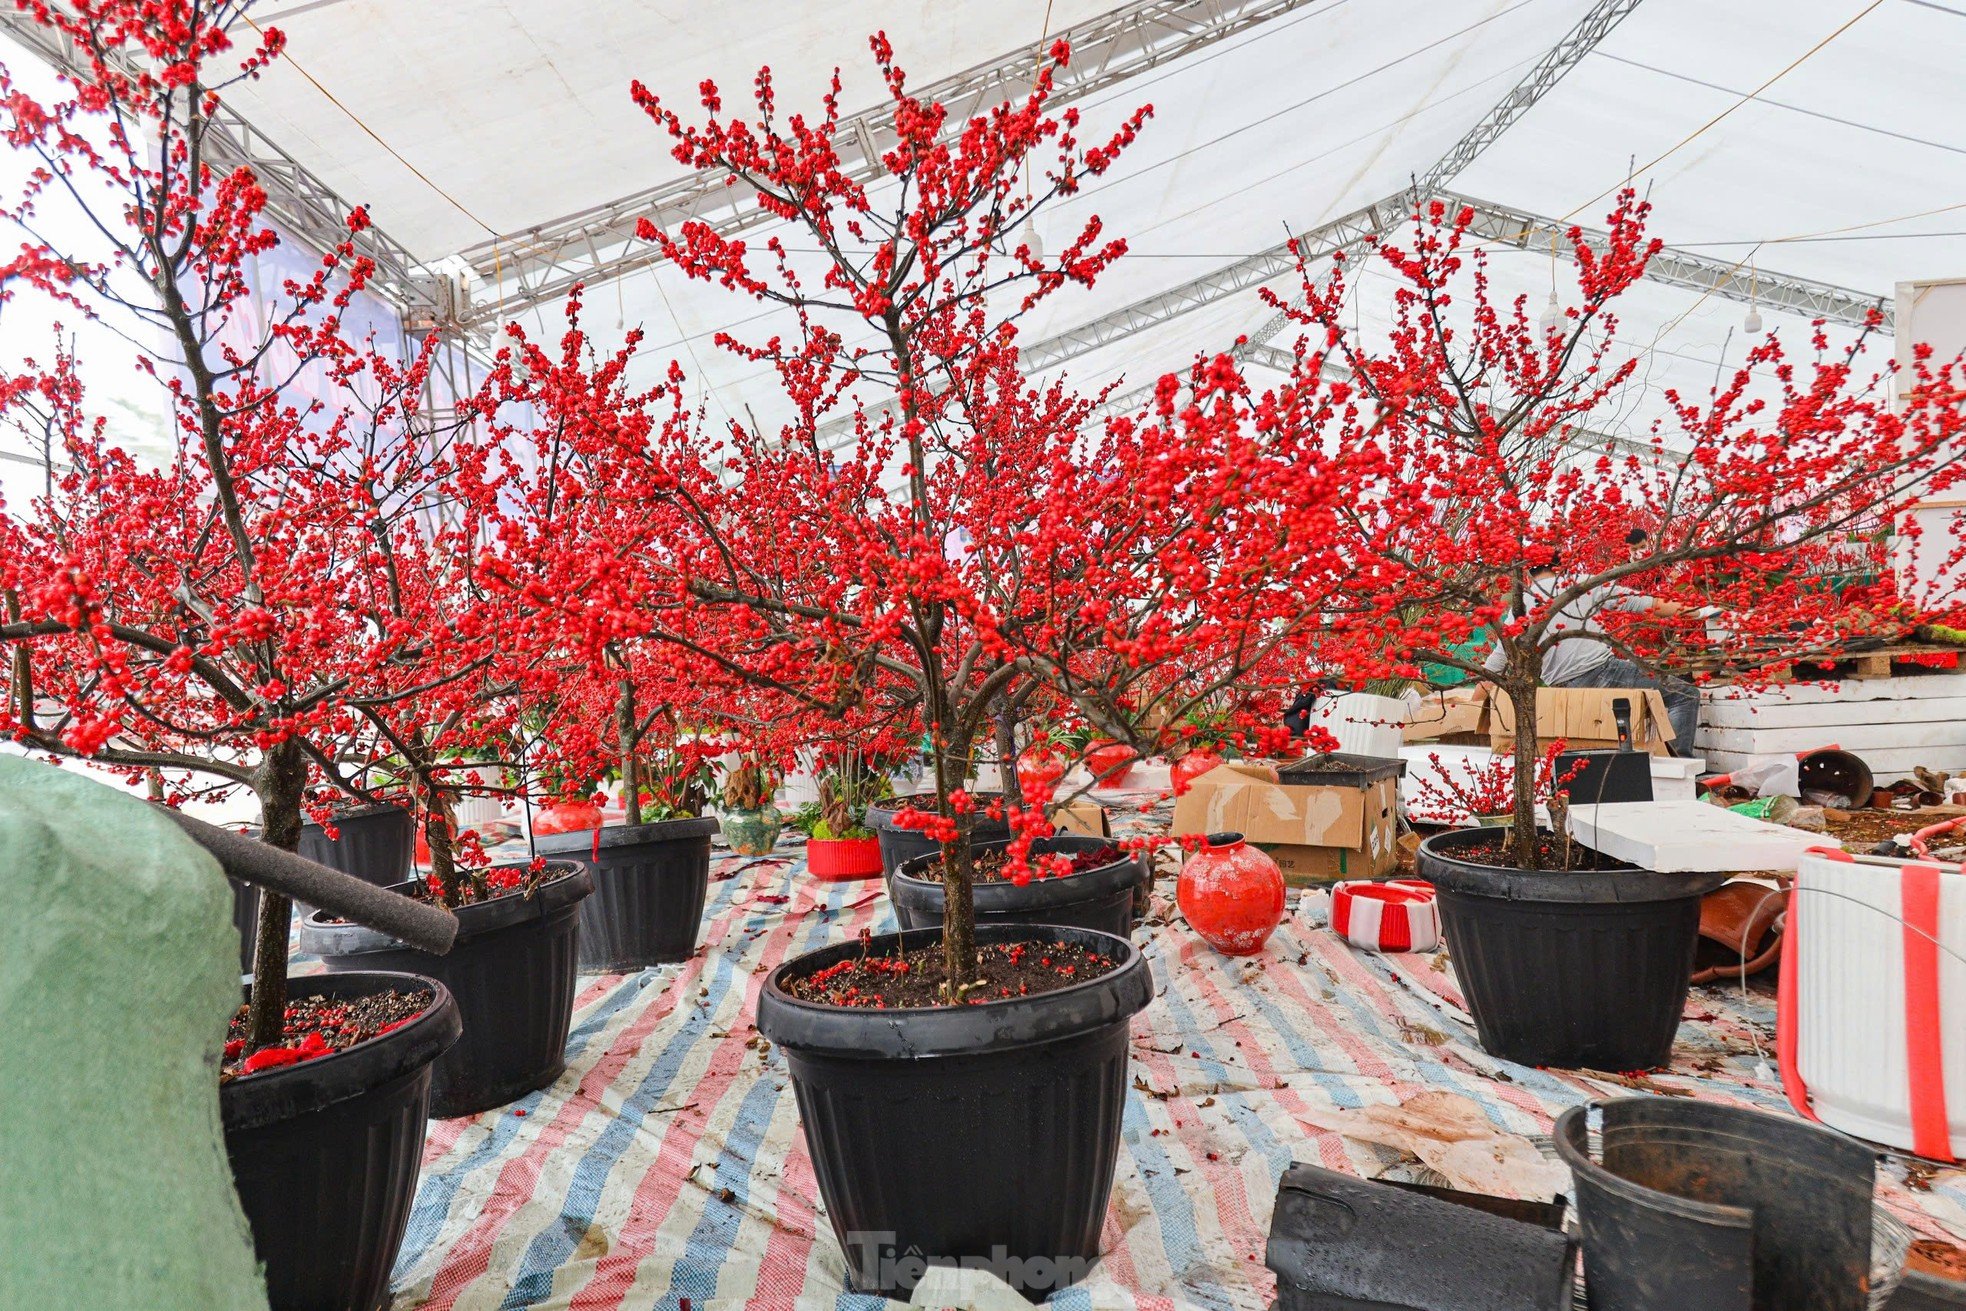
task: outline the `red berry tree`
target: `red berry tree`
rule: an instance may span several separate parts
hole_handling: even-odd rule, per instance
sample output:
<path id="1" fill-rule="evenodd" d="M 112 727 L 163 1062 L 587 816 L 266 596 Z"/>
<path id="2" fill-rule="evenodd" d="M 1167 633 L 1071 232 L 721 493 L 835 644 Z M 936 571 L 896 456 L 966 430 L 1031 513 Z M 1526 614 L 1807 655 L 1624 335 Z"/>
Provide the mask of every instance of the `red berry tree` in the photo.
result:
<path id="1" fill-rule="evenodd" d="M 1641 672 L 1687 670 L 1689 659 L 1726 660 L 1764 671 L 1871 621 L 1891 599 L 1884 538 L 1905 508 L 1960 477 L 1966 410 L 1959 364 L 1936 367 L 1921 350 L 1908 406 L 1894 412 L 1884 382 L 1862 368 L 1861 345 L 1833 350 L 1820 323 L 1802 351 L 1773 334 L 1749 345 L 1743 364 L 1704 398 L 1667 393 L 1667 411 L 1644 440 L 1609 441 L 1592 430 L 1637 385 L 1638 353 L 1619 347 L 1616 307 L 1661 244 L 1646 235 L 1647 206 L 1626 192 L 1609 218 L 1609 241 L 1596 247 L 1571 230 L 1576 286 L 1555 323 L 1539 323 L 1526 299 L 1496 296 L 1466 214 L 1430 202 L 1405 236 L 1374 241 L 1365 257 L 1394 279 L 1391 333 L 1367 338 L 1352 327 L 1345 260 L 1320 280 L 1304 275 L 1302 307 L 1269 296 L 1303 328 L 1293 384 L 1323 397 L 1336 421 L 1324 426 L 1347 483 L 1340 545 L 1354 573 L 1332 604 L 1333 645 L 1356 675 L 1413 675 L 1420 660 L 1456 668 L 1506 694 L 1514 727 L 1513 833 L 1533 834 L 1538 748 L 1534 719 L 1537 690 L 1568 643 L 1600 643 Z M 1885 580 L 1868 588 L 1841 585 L 1838 577 L 1868 570 Z M 1515 862 L 1533 868 L 1535 846 L 1515 841 Z M 1491 643 L 1487 658 L 1463 654 L 1470 638 Z"/>
<path id="2" fill-rule="evenodd" d="M 480 510 L 445 492 L 469 432 L 437 424 L 422 408 L 430 379 L 430 347 L 407 356 L 355 327 L 373 268 L 357 247 L 366 217 L 350 215 L 348 239 L 280 287 L 257 287 L 257 269 L 281 244 L 266 216 L 267 196 L 249 169 L 220 172 L 209 161 L 217 98 L 278 55 L 282 38 L 268 30 L 250 50 L 232 47 L 245 5 L 108 0 L 76 10 L 37 6 L 34 15 L 69 39 L 88 67 L 44 103 L 0 75 L 0 121 L 10 145 L 42 161 L 2 212 L 28 239 L 0 269 L 0 295 L 33 289 L 156 347 L 139 358 L 169 414 L 174 442 L 161 468 L 139 464 L 89 410 L 74 361 L 60 355 L 0 384 L 9 420 L 29 428 L 68 469 L 20 521 L 1 520 L 0 582 L 10 679 L 0 730 L 31 749 L 80 756 L 129 770 L 184 769 L 252 790 L 261 804 L 263 840 L 288 850 L 297 846 L 310 777 L 365 793 L 342 759 L 346 743 L 389 722 L 428 725 L 459 682 L 489 670 L 495 654 L 464 548 Z M 263 896 L 248 1048 L 281 1041 L 290 903 L 269 891 Z M 65 208 L 85 223 L 52 221 Z"/>
<path id="3" fill-rule="evenodd" d="M 1148 746 L 1147 724 L 1175 720 L 1299 637 L 1318 604 L 1331 506 L 1304 491 L 1303 470 L 1322 463 L 1308 425 L 1280 423 L 1276 398 L 1254 398 L 1227 359 L 1203 362 L 1187 380 L 1167 378 L 1146 412 L 1101 423 L 1096 404 L 1062 384 L 1033 385 L 1018 362 L 1017 320 L 1069 284 L 1090 285 L 1126 250 L 1094 216 L 1074 226 L 1048 257 L 1019 232 L 1114 163 L 1149 115 L 1143 107 L 1100 142 L 1082 142 L 1077 111 L 1047 109 L 1066 48 L 1058 46 L 1027 97 L 956 125 L 945 106 L 914 98 L 884 36 L 873 38 L 873 53 L 892 100 L 896 139 L 881 155 L 878 181 L 858 182 L 842 156 L 863 147 L 840 132 L 836 92 L 815 118 L 779 115 L 768 70 L 756 79 L 756 119 L 727 118 L 715 86 L 702 87 L 703 121 L 690 123 L 639 84 L 634 94 L 688 166 L 726 171 L 780 226 L 757 247 L 692 221 L 674 232 L 643 230 L 685 274 L 781 308 L 788 330 L 754 343 L 721 333 L 722 346 L 774 370 L 785 394 L 782 423 L 742 423 L 673 449 L 663 548 L 651 557 L 650 634 L 825 718 L 850 710 L 887 725 L 918 720 L 933 749 L 934 810 L 916 821 L 943 843 L 945 994 L 957 1001 L 975 974 L 971 842 L 976 804 L 965 783 L 994 722 L 1041 694 L 1103 735 Z"/>

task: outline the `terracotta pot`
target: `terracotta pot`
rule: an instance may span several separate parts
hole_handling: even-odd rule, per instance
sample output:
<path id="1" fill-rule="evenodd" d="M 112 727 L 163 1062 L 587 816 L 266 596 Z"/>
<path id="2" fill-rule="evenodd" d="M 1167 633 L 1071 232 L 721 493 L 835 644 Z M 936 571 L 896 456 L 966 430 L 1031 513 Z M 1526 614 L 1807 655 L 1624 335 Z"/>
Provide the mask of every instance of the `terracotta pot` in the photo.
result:
<path id="1" fill-rule="evenodd" d="M 1279 867 L 1266 853 L 1246 843 L 1240 833 L 1210 833 L 1203 848 L 1187 858 L 1177 882 L 1177 902 L 1190 927 L 1213 947 L 1229 956 L 1257 955 L 1280 922 L 1285 910 L 1285 884 Z"/>
<path id="2" fill-rule="evenodd" d="M 1123 786 L 1132 763 L 1138 756 L 1132 747 L 1106 739 L 1097 739 L 1089 744 L 1084 756 L 1085 767 L 1095 780 L 1095 786 L 1113 788 Z"/>
<path id="3" fill-rule="evenodd" d="M 1225 763 L 1223 757 L 1210 751 L 1197 749 L 1190 751 L 1175 762 L 1170 771 L 1172 788 L 1175 795 L 1180 796 L 1187 792 L 1195 779 Z"/>

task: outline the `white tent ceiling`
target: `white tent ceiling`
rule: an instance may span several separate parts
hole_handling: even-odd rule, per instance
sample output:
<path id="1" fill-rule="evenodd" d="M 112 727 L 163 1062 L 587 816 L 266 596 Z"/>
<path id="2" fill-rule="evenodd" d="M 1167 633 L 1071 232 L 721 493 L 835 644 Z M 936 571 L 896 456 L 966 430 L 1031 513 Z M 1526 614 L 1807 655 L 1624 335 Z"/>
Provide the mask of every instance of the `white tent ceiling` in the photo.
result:
<path id="1" fill-rule="evenodd" d="M 1007 0 L 994 4 L 750 0 L 707 6 L 591 0 L 453 0 L 430 6 L 379 0 L 287 0 L 254 13 L 288 35 L 287 58 L 228 98 L 237 111 L 422 260 L 437 263 L 495 239 L 522 247 L 527 229 L 675 178 L 682 172 L 627 94 L 636 77 L 673 103 L 692 104 L 705 77 L 740 104 L 759 65 L 773 67 L 783 108 L 814 107 L 833 66 L 842 68 L 848 110 L 879 102 L 864 37 L 884 28 L 917 84 L 989 63 L 1118 5 L 1118 0 Z M 1966 271 L 1966 0 L 1645 0 L 1450 184 L 1456 192 L 1596 226 L 1631 168 L 1655 205 L 1654 232 L 1676 247 L 1745 266 L 1737 282 L 1769 269 L 1888 298 L 1896 281 Z M 1096 91 L 1079 102 L 1092 130 L 1149 101 L 1155 119 L 1118 168 L 1046 222 L 1051 241 L 1092 212 L 1133 249 L 1094 291 L 1060 293 L 1023 325 L 1031 344 L 1233 263 L 1404 186 L 1430 169 L 1593 9 L 1592 0 L 1321 0 L 1288 6 L 1222 40 Z M 647 333 L 649 379 L 673 355 L 685 364 L 710 416 L 783 414 L 769 373 L 711 345 L 719 328 L 766 337 L 784 321 L 658 264 L 588 290 L 588 323 L 604 343 L 637 324 Z M 1738 301 L 1654 284 L 1623 306 L 1626 343 L 1643 352 L 1642 385 L 1603 426 L 1642 431 L 1667 387 L 1701 393 L 1744 352 Z M 1129 387 L 1229 344 L 1270 317 L 1251 287 L 1058 365 L 1089 389 L 1121 376 Z M 1497 289 L 1540 305 L 1552 285 L 1548 255 L 1504 249 L 1494 257 Z M 1362 327 L 1383 325 L 1389 282 L 1365 278 L 1355 299 Z M 501 260 L 471 291 L 481 305 L 514 294 Z M 528 325 L 556 323 L 558 304 L 512 309 Z M 1805 321 L 1768 311 L 1768 323 L 1801 335 Z"/>

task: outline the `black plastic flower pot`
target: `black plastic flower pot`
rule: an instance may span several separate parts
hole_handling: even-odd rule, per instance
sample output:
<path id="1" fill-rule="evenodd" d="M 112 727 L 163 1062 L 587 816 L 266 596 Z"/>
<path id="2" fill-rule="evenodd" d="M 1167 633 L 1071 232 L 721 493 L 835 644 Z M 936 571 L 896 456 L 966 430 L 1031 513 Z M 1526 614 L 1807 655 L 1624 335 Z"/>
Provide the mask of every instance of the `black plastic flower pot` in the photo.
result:
<path id="1" fill-rule="evenodd" d="M 711 838 L 719 830 L 716 818 L 703 817 L 536 836 L 533 850 L 550 859 L 579 860 L 593 876 L 594 892 L 580 905 L 579 968 L 591 972 L 621 972 L 689 959 L 697 949 L 708 886 Z"/>
<path id="2" fill-rule="evenodd" d="M 782 985 L 863 951 L 861 942 L 838 944 L 779 965 L 766 979 L 759 998 L 757 1027 L 786 1054 L 820 1192 L 857 1290 L 906 1296 L 928 1266 L 980 1261 L 1033 1301 L 1082 1278 L 1095 1260 L 1115 1168 L 1128 1086 L 1129 1019 L 1149 1003 L 1154 987 L 1144 958 L 1123 938 L 1081 929 L 1024 925 L 978 925 L 978 944 L 1027 941 L 1078 943 L 1121 962 L 1104 976 L 1042 994 L 957 1007 L 873 1010 L 836 1008 L 794 1000 Z M 863 948 L 876 953 L 919 948 L 939 942 L 939 929 L 878 936 Z M 897 1139 L 898 1126 L 908 1126 L 906 1148 Z"/>
<path id="3" fill-rule="evenodd" d="M 253 973 L 256 948 L 258 911 L 261 903 L 261 893 L 257 886 L 229 878 L 233 899 L 233 922 L 238 939 L 239 967 L 241 975 Z"/>
<path id="4" fill-rule="evenodd" d="M 1508 839 L 1508 830 L 1481 828 L 1435 834 L 1418 849 L 1418 875 L 1433 884 L 1454 969 L 1485 1051 L 1527 1065 L 1627 1071 L 1667 1065 L 1686 999 L 1697 941 L 1700 898 L 1726 881 L 1726 873 L 1659 873 L 1637 869 L 1596 871 L 1522 870 L 1461 858 L 1473 849 L 1497 847 Z"/>
<path id="5" fill-rule="evenodd" d="M 227 1155 L 258 1257 L 263 1262 L 271 1311 L 374 1311 L 383 1298 L 406 1227 L 419 1173 L 433 1064 L 457 1039 L 462 1026 L 449 991 L 433 980 L 405 974 L 365 972 L 291 979 L 290 996 L 360 997 L 391 989 L 426 993 L 431 1004 L 411 1022 L 341 1053 L 233 1080 L 221 1087 L 220 1104 Z"/>
<path id="6" fill-rule="evenodd" d="M 919 800 L 933 806 L 933 795 L 929 794 L 921 797 L 895 799 L 891 804 L 868 806 L 864 822 L 866 827 L 874 831 L 879 842 L 883 875 L 890 878 L 904 862 L 940 851 L 940 843 L 915 829 L 898 827 L 894 821 L 910 801 Z M 1012 835 L 1007 820 L 990 817 L 982 811 L 1001 799 L 999 794 L 976 794 L 978 810 L 973 819 L 972 842 L 1010 841 Z"/>
<path id="7" fill-rule="evenodd" d="M 331 840 L 322 826 L 310 822 L 303 825 L 298 850 L 299 855 L 385 888 L 407 880 L 411 871 L 414 846 L 414 817 L 410 811 L 392 803 L 352 808 L 339 813 L 332 822 L 339 836 Z"/>
<path id="8" fill-rule="evenodd" d="M 1556 1147 L 1573 1174 L 1583 1243 L 1585 1276 L 1592 1311 L 1655 1311 L 1662 1307 L 1706 1311 L 1864 1311 L 1869 1299 L 1874 1175 L 1874 1149 L 1801 1120 L 1687 1099 L 1623 1098 L 1602 1103 L 1601 1156 L 1592 1158 L 1587 1104 L 1569 1108 L 1555 1125 Z"/>
<path id="9" fill-rule="evenodd" d="M 1127 937 L 1135 921 L 1136 890 L 1151 877 L 1141 857 L 1123 853 L 1119 859 L 1087 871 L 1059 877 L 1034 878 L 1022 886 L 1004 880 L 973 884 L 976 923 L 1059 924 Z M 930 929 L 942 924 L 946 901 L 944 884 L 921 876 L 928 864 L 939 859 L 939 853 L 908 859 L 895 873 L 888 888 L 901 929 Z M 1062 833 L 1033 843 L 1033 854 L 1084 852 L 1114 845 L 1109 839 Z M 1008 841 L 973 844 L 977 852 L 1003 849 Z"/>
<path id="10" fill-rule="evenodd" d="M 1886 1311 L 1966 1311 L 1966 1283 L 1917 1271 L 1908 1271 L 1886 1305 Z"/>
<path id="11" fill-rule="evenodd" d="M 302 921 L 301 949 L 321 956 L 330 973 L 388 969 L 421 974 L 441 981 L 454 997 L 463 1025 L 462 1038 L 435 1064 L 429 1112 L 439 1118 L 474 1115 L 551 1084 L 565 1070 L 565 1050 L 576 986 L 579 905 L 594 889 L 591 874 L 576 861 L 549 864 L 548 879 L 529 896 L 512 895 L 457 908 L 458 934 L 452 950 L 444 956 L 429 955 L 365 926 L 333 921 L 317 910 Z"/>
<path id="12" fill-rule="evenodd" d="M 1277 1311 L 1385 1311 L 1407 1307 L 1423 1311 L 1571 1311 L 1577 1246 L 1563 1231 L 1564 1206 L 1362 1179 L 1294 1162 L 1280 1180 L 1265 1259 L 1278 1278 Z"/>

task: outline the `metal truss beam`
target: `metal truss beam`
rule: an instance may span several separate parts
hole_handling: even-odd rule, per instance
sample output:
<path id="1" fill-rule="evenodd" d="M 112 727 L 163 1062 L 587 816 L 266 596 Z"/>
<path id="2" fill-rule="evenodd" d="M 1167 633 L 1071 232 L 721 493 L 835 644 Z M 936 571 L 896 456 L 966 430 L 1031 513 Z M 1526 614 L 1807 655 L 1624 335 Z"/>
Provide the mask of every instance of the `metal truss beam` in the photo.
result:
<path id="1" fill-rule="evenodd" d="M 284 236 L 322 253 L 350 239 L 346 218 L 355 207 L 293 157 L 259 132 L 250 122 L 221 102 L 213 118 L 215 129 L 207 138 L 210 163 L 221 173 L 245 165 L 268 194 L 267 216 Z M 353 240 L 357 251 L 374 261 L 376 272 L 368 287 L 398 307 L 412 320 L 421 319 L 440 327 L 438 305 L 450 306 L 449 298 L 405 247 L 372 225 Z M 73 77 L 87 76 L 88 58 L 63 34 L 38 22 L 29 14 L 9 6 L 0 10 L 0 30 L 61 72 Z"/>
<path id="2" fill-rule="evenodd" d="M 1743 303 L 1751 302 L 1811 320 L 1820 319 L 1847 327 L 1865 327 L 1873 310 L 1882 314 L 1882 327 L 1890 329 L 1894 308 L 1889 298 L 1801 277 L 1760 269 L 1750 279 L 1741 264 L 1666 246 L 1647 263 L 1646 279 Z M 1474 217 L 1470 231 L 1489 243 L 1547 252 L 1554 241 L 1558 254 L 1566 253 L 1573 224 L 1442 191 L 1439 197 L 1451 205 L 1471 207 Z M 1583 227 L 1579 233 L 1587 243 L 1602 250 L 1608 240 L 1608 233 Z"/>
<path id="3" fill-rule="evenodd" d="M 478 243 L 461 253 L 483 285 L 512 289 L 471 313 L 473 322 L 502 317 L 563 296 L 578 282 L 593 286 L 662 262 L 661 249 L 634 236 L 640 218 L 670 230 L 689 218 L 702 219 L 727 236 L 762 225 L 771 219 L 721 170 L 704 170 L 547 223 Z M 1054 105 L 1082 99 L 1308 5 L 1315 0 L 1133 0 L 1119 8 L 915 91 L 915 95 L 949 104 L 954 130 L 990 107 L 1027 93 L 1053 42 L 1067 39 L 1074 55 L 1055 80 Z M 850 176 L 865 183 L 885 173 L 878 156 L 895 142 L 891 104 L 841 119 L 838 135 Z"/>
<path id="4" fill-rule="evenodd" d="M 1451 148 L 1415 182 L 1411 190 L 1416 197 L 1431 194 L 1453 179 L 1555 86 L 1642 0 L 1599 0 L 1544 57 Z M 1243 352 L 1269 341 L 1287 326 L 1290 317 L 1279 309 L 1254 330 L 1238 350 L 1238 358 L 1248 358 Z"/>

